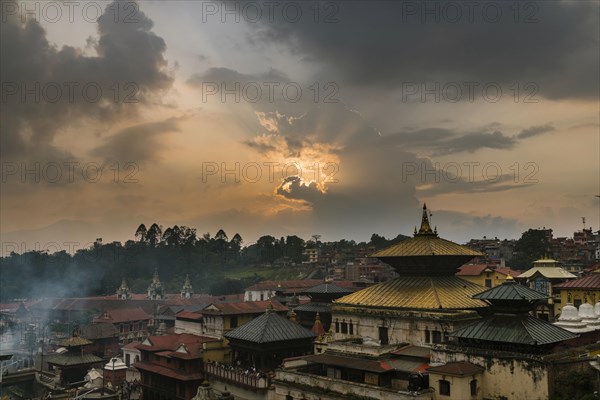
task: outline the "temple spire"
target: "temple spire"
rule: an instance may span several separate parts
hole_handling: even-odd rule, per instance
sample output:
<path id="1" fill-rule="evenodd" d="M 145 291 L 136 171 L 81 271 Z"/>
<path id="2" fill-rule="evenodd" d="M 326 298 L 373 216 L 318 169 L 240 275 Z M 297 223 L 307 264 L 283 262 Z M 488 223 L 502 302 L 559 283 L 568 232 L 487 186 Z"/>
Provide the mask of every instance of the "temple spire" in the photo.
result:
<path id="1" fill-rule="evenodd" d="M 428 211 L 425 203 L 424 202 L 423 209 L 421 225 L 419 231 L 414 235 L 417 236 L 428 235 L 437 236 L 437 228 L 435 232 L 434 232 L 431 228 L 429 220 Z"/>

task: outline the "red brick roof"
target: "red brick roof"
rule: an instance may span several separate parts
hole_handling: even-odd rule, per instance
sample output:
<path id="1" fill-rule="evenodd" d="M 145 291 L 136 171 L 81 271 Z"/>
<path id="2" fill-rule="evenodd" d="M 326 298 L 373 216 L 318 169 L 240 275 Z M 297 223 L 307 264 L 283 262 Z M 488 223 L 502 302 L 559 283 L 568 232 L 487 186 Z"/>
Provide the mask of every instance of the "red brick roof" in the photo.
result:
<path id="1" fill-rule="evenodd" d="M 288 308 L 277 301 L 273 300 L 271 301 L 254 301 L 231 303 L 220 303 L 212 304 L 208 307 L 214 306 L 219 310 L 212 310 L 206 308 L 202 310 L 202 314 L 207 315 L 224 315 L 247 314 L 263 314 L 272 303 L 273 311 L 280 312 L 288 311 Z"/>
<path id="2" fill-rule="evenodd" d="M 144 362 L 138 362 L 133 365 L 140 370 L 152 372 L 160 375 L 172 378 L 183 381 L 191 381 L 203 379 L 203 375 L 200 373 L 184 373 L 161 366 L 153 364 L 149 364 Z"/>
<path id="3" fill-rule="evenodd" d="M 199 336 L 191 334 L 184 333 L 180 334 L 175 334 L 160 336 L 151 336 L 147 339 L 152 345 L 147 345 L 143 343 L 138 344 L 137 349 L 153 352 L 165 356 L 183 358 L 196 358 L 202 355 L 203 343 L 219 341 L 219 339 L 203 336 Z M 183 344 L 188 353 L 180 353 L 175 351 Z"/>
<path id="4" fill-rule="evenodd" d="M 600 289 L 600 274 L 595 273 L 588 276 L 564 282 L 559 284 L 553 285 L 554 288 L 585 289 Z"/>
<path id="5" fill-rule="evenodd" d="M 432 367 L 427 369 L 428 372 L 432 372 L 440 374 L 444 374 L 458 376 L 467 376 L 471 375 L 476 374 L 483 371 L 485 369 L 482 367 L 477 365 L 462 361 L 463 362 L 452 362 L 439 366 Z"/>
<path id="6" fill-rule="evenodd" d="M 202 319 L 202 314 L 200 313 L 182 310 L 176 314 L 176 318 L 179 319 L 194 320 L 198 320 Z"/>
<path id="7" fill-rule="evenodd" d="M 105 322 L 114 323 L 112 324 L 118 323 L 138 321 L 143 321 L 151 319 L 151 315 L 147 314 L 142 308 L 138 307 L 134 308 L 116 309 L 104 311 L 93 320 L 94 323 Z"/>

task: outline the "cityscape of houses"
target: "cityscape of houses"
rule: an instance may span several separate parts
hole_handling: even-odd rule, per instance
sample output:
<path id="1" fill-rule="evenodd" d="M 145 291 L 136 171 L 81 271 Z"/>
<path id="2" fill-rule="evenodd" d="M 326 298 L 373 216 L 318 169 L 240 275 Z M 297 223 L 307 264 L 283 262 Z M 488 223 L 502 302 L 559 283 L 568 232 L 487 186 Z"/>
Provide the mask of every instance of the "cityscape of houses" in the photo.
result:
<path id="1" fill-rule="evenodd" d="M 598 233 L 586 228 L 569 238 L 553 238 L 551 229 L 543 229 L 549 244 L 546 255 L 528 265 L 506 265 L 515 250 L 515 240 L 474 239 L 463 245 L 443 239 L 443 229 L 431 228 L 426 206 L 413 236 L 383 248 L 368 247 L 352 254 L 325 247 L 306 248 L 304 262 L 323 270 L 323 279 L 264 280 L 246 287 L 243 293 L 224 295 L 196 294 L 188 274 L 181 283 L 180 293 L 167 293 L 160 280 L 160 267 L 154 270 L 146 293 L 133 293 L 125 277 L 112 295 L 89 297 L 32 299 L 0 305 L 2 337 L 0 352 L 0 373 L 3 397 L 18 399 L 246 399 L 250 400 L 417 399 L 497 399 L 526 400 L 591 398 L 600 387 L 600 242 Z M 78 324 L 87 315 L 92 323 Z"/>

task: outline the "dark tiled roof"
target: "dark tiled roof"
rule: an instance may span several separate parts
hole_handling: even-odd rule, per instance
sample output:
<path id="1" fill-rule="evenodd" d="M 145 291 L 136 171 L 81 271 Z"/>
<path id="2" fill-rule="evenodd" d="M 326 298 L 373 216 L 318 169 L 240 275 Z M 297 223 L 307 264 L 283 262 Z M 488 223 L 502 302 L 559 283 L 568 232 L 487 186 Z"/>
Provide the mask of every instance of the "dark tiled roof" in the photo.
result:
<path id="1" fill-rule="evenodd" d="M 201 380 L 204 376 L 200 373 L 186 373 L 179 370 L 175 370 L 171 369 L 158 365 L 143 362 L 139 362 L 134 364 L 135 367 L 141 370 L 151 372 L 159 375 L 168 377 L 176 379 L 182 381 L 188 381 Z"/>
<path id="2" fill-rule="evenodd" d="M 60 366 L 64 366 L 85 365 L 102 362 L 101 358 L 92 354 L 74 354 L 67 352 L 68 353 L 52 355 L 48 357 L 48 363 L 53 364 Z"/>
<path id="3" fill-rule="evenodd" d="M 431 367 L 427 369 L 428 372 L 432 372 L 440 374 L 448 375 L 461 376 L 467 376 L 476 374 L 485 371 L 483 367 L 467 362 L 463 361 L 461 362 L 452 362 L 439 366 Z"/>
<path id="4" fill-rule="evenodd" d="M 557 284 L 552 287 L 557 288 L 568 288 L 579 289 L 577 288 L 586 289 L 600 289 L 600 274 L 596 273 L 587 276 L 558 284 Z"/>
<path id="5" fill-rule="evenodd" d="M 72 336 L 59 342 L 59 346 L 66 347 L 76 347 L 88 345 L 93 343 L 91 341 L 79 336 Z"/>
<path id="6" fill-rule="evenodd" d="M 555 343 L 575 338 L 579 336 L 550 323 L 528 315 L 518 315 L 496 314 L 478 321 L 468 326 L 451 333 L 452 336 L 462 339 L 473 339 L 491 342 L 537 346 Z"/>
<path id="7" fill-rule="evenodd" d="M 416 346 L 412 345 L 407 346 L 391 352 L 391 354 L 401 356 L 416 357 L 420 358 L 429 359 L 431 350 L 429 347 Z"/>
<path id="8" fill-rule="evenodd" d="M 287 319 L 273 312 L 267 312 L 262 315 L 245 324 L 226 333 L 224 336 L 229 339 L 233 339 L 242 340 L 255 343 L 267 343 L 310 338 L 316 337 L 314 333 L 298 324 Z"/>
<path id="9" fill-rule="evenodd" d="M 140 307 L 133 308 L 114 309 L 103 312 L 98 316 L 94 320 L 95 323 L 104 322 L 114 323 L 112 324 L 118 323 L 138 321 L 143 321 L 151 319 L 151 315 L 147 313 Z"/>
<path id="10" fill-rule="evenodd" d="M 327 283 L 322 284 L 318 285 L 305 290 L 303 293 L 308 294 L 348 294 L 353 292 L 353 290 L 346 288 L 341 287 L 336 285 Z"/>
<path id="11" fill-rule="evenodd" d="M 532 301 L 546 299 L 548 296 L 527 287 L 518 283 L 513 280 L 507 280 L 503 284 L 474 295 L 472 298 L 484 300 L 521 300 Z"/>
<path id="12" fill-rule="evenodd" d="M 295 310 L 293 311 L 308 312 L 331 313 L 331 303 L 310 302 L 309 303 L 303 304 L 293 309 Z"/>

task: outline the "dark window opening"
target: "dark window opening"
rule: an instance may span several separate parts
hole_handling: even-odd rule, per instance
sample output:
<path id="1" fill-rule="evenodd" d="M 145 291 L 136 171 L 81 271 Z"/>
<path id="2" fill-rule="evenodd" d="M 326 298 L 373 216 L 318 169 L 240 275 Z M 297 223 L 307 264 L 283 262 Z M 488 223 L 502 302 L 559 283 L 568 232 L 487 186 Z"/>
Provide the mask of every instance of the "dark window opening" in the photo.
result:
<path id="1" fill-rule="evenodd" d="M 387 327 L 379 327 L 379 340 L 380 340 L 382 345 L 386 345 L 389 344 L 388 329 Z"/>
<path id="2" fill-rule="evenodd" d="M 338 333 L 340 332 L 339 326 L 339 322 L 337 320 L 335 323 L 335 332 Z"/>
<path id="3" fill-rule="evenodd" d="M 348 332 L 348 324 L 346 322 L 342 322 L 341 325 L 341 333 L 343 334 L 347 334 Z"/>
<path id="4" fill-rule="evenodd" d="M 230 321 L 230 327 L 232 328 L 236 328 L 238 325 L 238 320 L 237 316 L 231 316 Z"/>
<path id="5" fill-rule="evenodd" d="M 425 343 L 431 343 L 431 335 L 429 330 L 427 328 L 425 331 Z"/>
<path id="6" fill-rule="evenodd" d="M 354 334 L 354 329 L 353 324 L 351 321 L 349 324 L 349 334 L 352 335 Z"/>
<path id="7" fill-rule="evenodd" d="M 475 379 L 470 382 L 470 390 L 471 396 L 476 396 L 477 394 L 477 379 L 476 381 Z"/>
<path id="8" fill-rule="evenodd" d="M 440 331 L 435 330 L 435 331 L 432 332 L 432 339 L 433 343 L 441 343 L 442 341 L 442 336 Z"/>
<path id="9" fill-rule="evenodd" d="M 450 382 L 446 380 L 440 380 L 439 383 L 439 391 L 440 395 L 443 395 L 450 396 Z"/>

